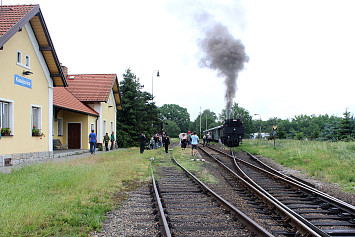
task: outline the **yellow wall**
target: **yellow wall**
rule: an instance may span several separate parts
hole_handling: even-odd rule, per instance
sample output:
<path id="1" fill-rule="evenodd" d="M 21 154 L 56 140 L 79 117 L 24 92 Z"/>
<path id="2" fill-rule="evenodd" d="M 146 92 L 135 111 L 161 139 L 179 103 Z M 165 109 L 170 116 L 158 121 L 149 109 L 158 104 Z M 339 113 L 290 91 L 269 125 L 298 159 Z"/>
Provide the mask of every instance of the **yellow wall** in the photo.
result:
<path id="1" fill-rule="evenodd" d="M 106 133 L 107 131 L 110 137 L 111 134 L 111 122 L 113 122 L 113 130 L 115 133 L 116 135 L 116 119 L 115 114 L 116 116 L 116 110 L 115 108 L 113 94 L 111 90 L 110 94 L 110 98 L 107 103 L 102 102 L 101 104 L 102 108 L 102 127 L 103 125 L 103 120 L 106 120 L 107 124 L 107 126 Z M 102 133 L 104 132 L 102 129 Z"/>
<path id="2" fill-rule="evenodd" d="M 37 57 L 25 27 L 17 33 L 3 46 L 3 50 L 0 50 L 0 99 L 6 99 L 14 101 L 13 105 L 14 111 L 13 115 L 14 123 L 12 131 L 13 136 L 9 137 L 3 137 L 0 141 L 0 155 L 19 153 L 37 152 L 49 150 L 48 139 L 49 126 L 53 126 L 51 122 L 49 123 L 49 85 L 41 65 Z M 41 139 L 38 137 L 32 137 L 31 118 L 31 105 L 35 105 L 42 106 L 42 131 L 46 136 Z M 32 89 L 14 84 L 14 73 L 32 80 Z M 22 51 L 22 61 L 25 65 L 25 56 L 30 55 L 30 69 L 17 65 L 17 50 Z M 21 74 L 25 70 L 30 70 L 34 74 L 27 76 Z"/>
<path id="3" fill-rule="evenodd" d="M 68 143 L 68 139 L 67 134 L 68 130 L 68 123 L 81 123 L 81 149 L 89 149 L 89 141 L 88 137 L 91 131 L 91 124 L 94 124 L 94 129 L 96 126 L 96 117 L 79 113 L 73 112 L 66 110 L 60 110 L 58 114 L 57 115 L 58 118 L 63 118 L 63 136 L 58 136 L 57 127 L 58 129 L 58 123 L 55 119 L 53 125 L 53 139 L 59 139 L 63 145 L 67 145 Z"/>

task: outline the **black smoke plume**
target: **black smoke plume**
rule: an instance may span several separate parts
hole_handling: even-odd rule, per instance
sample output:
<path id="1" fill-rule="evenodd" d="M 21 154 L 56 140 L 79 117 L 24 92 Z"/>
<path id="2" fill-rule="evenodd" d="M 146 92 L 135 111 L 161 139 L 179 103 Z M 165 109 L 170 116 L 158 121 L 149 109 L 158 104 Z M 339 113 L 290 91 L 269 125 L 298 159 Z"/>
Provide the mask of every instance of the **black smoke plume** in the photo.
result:
<path id="1" fill-rule="evenodd" d="M 204 54 L 200 61 L 201 66 L 210 68 L 218 71 L 218 76 L 223 77 L 226 87 L 225 95 L 227 120 L 230 116 L 231 107 L 237 90 L 237 81 L 239 72 L 244 69 L 244 63 L 249 61 L 249 57 L 245 54 L 245 48 L 240 39 L 235 39 L 226 27 L 219 22 L 211 21 L 211 16 L 206 14 L 198 16 L 201 21 L 204 17 L 208 22 L 209 26 L 205 28 L 204 34 L 205 34 L 204 38 L 199 41 L 199 45 Z"/>

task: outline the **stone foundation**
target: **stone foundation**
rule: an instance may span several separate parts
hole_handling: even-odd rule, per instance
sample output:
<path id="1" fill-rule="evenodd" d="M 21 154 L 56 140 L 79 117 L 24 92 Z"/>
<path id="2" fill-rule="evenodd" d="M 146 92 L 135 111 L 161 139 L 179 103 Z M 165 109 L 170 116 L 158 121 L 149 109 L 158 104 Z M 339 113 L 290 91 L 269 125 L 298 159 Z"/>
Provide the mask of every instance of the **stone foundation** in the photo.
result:
<path id="1" fill-rule="evenodd" d="M 10 158 L 11 160 L 11 166 L 14 167 L 20 166 L 25 164 L 34 163 L 51 159 L 53 158 L 53 151 L 46 151 L 44 152 L 37 152 L 25 153 L 21 153 L 5 155 L 0 155 L 0 170 L 5 167 L 5 160 Z"/>

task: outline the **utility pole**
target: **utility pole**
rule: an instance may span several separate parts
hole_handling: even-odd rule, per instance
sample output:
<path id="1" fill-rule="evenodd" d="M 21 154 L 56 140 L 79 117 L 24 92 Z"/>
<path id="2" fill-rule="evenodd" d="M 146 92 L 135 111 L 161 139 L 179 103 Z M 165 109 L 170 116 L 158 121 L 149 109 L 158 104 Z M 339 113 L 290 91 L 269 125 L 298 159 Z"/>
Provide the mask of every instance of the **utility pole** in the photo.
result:
<path id="1" fill-rule="evenodd" d="M 199 136 L 201 139 L 201 114 L 202 116 L 201 111 L 201 106 L 200 108 L 200 136 Z"/>
<path id="2" fill-rule="evenodd" d="M 206 130 L 208 130 L 207 123 L 207 111 L 206 114 Z"/>

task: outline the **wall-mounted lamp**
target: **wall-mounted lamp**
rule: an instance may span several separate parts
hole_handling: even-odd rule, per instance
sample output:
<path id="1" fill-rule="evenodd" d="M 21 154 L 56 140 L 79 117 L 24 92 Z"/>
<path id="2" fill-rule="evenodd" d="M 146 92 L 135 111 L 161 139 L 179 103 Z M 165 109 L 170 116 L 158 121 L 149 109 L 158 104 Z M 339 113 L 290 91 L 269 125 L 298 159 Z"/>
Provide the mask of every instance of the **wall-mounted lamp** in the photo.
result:
<path id="1" fill-rule="evenodd" d="M 30 71 L 23 71 L 23 75 L 30 75 L 34 73 Z"/>

